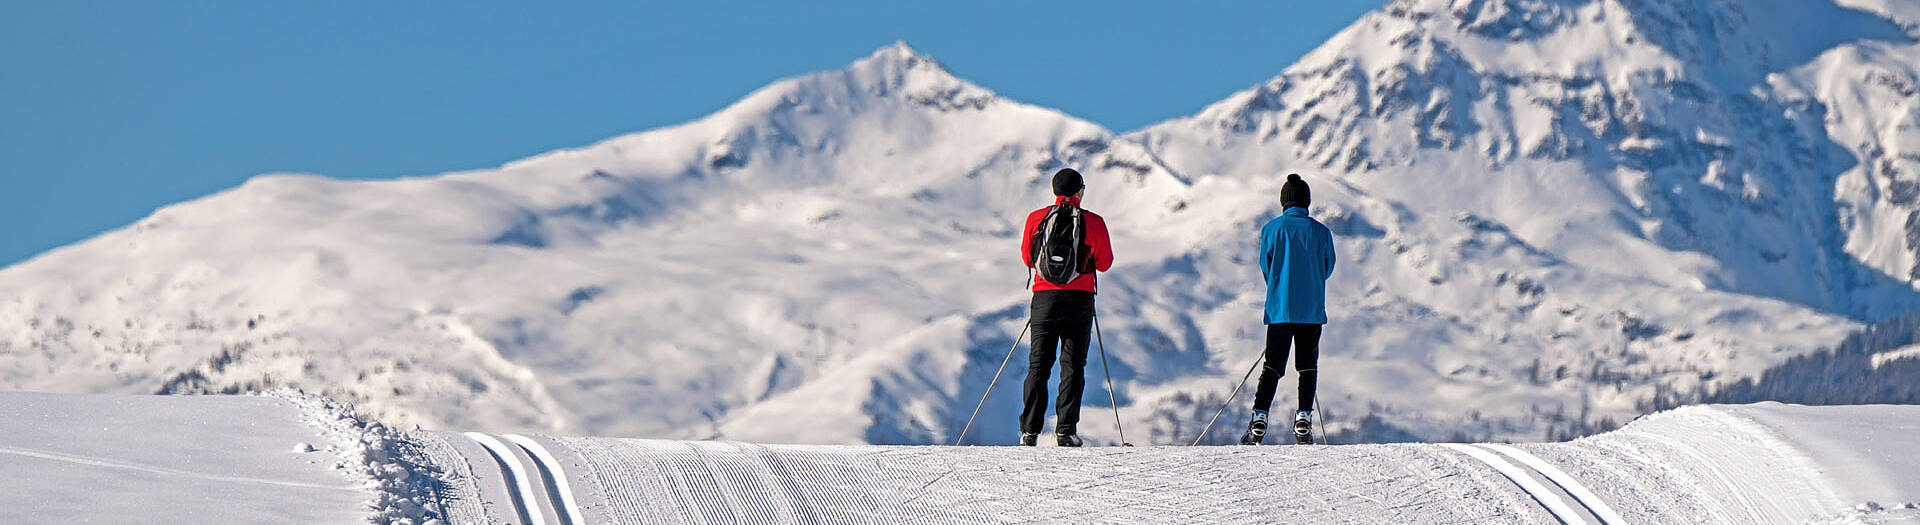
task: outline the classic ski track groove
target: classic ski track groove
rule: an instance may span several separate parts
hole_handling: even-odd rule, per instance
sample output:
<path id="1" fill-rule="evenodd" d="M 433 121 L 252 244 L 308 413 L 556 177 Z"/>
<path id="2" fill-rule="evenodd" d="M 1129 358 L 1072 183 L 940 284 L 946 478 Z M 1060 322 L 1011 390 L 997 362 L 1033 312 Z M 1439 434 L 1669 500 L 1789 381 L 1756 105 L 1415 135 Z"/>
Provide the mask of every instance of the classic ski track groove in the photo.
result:
<path id="1" fill-rule="evenodd" d="M 1628 522 L 1597 495 L 1567 472 L 1524 450 L 1507 444 L 1488 443 L 1481 446 L 1501 453 L 1524 464 L 1535 471 L 1540 473 L 1574 497 L 1576 501 L 1588 509 L 1603 523 L 1609 525 L 1626 525 Z"/>
<path id="2" fill-rule="evenodd" d="M 508 474 L 514 487 L 515 500 L 513 503 L 520 517 L 526 519 L 530 525 L 546 525 L 545 517 L 538 504 L 527 473 L 507 445 L 488 435 L 476 432 L 467 432 L 463 434 L 477 442 L 486 449 Z"/>
<path id="3" fill-rule="evenodd" d="M 515 434 L 505 434 L 501 437 L 525 450 L 550 482 L 547 485 L 550 499 L 557 504 L 562 522 L 568 525 L 582 525 L 586 523 L 578 504 L 573 495 L 567 475 L 557 457 L 553 456 L 544 446 L 526 436 Z"/>
<path id="4" fill-rule="evenodd" d="M 1589 521 L 1554 492 L 1526 474 L 1525 470 L 1501 458 L 1492 452 L 1468 445 L 1456 443 L 1445 443 L 1440 445 L 1471 457 L 1495 469 L 1512 481 L 1539 502 L 1551 513 L 1563 523 L 1571 525 L 1590 525 Z"/>

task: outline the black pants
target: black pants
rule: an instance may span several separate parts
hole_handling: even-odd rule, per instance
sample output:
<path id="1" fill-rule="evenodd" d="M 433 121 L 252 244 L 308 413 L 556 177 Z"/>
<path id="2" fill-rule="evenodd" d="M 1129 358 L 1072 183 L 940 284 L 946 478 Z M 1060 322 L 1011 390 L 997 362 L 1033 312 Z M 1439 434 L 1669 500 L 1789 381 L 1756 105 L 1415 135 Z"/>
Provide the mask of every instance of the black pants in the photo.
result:
<path id="1" fill-rule="evenodd" d="M 1062 434 L 1076 434 L 1084 382 L 1084 376 L 1094 304 L 1094 293 L 1081 291 L 1058 290 L 1035 292 L 1032 304 L 1031 337 L 1029 367 L 1023 390 L 1023 410 L 1020 416 L 1020 428 L 1023 433 L 1039 433 L 1043 426 L 1047 402 L 1046 387 L 1056 360 L 1057 347 L 1061 373 L 1055 409 L 1057 418 L 1054 432 Z"/>
<path id="2" fill-rule="evenodd" d="M 1299 374 L 1299 410 L 1312 410 L 1317 377 L 1318 342 L 1322 331 L 1322 325 L 1301 323 L 1277 323 L 1267 325 L 1264 362 L 1254 400 L 1254 409 L 1264 411 L 1269 409 L 1280 377 L 1288 359 L 1289 343 L 1293 346 L 1296 356 L 1295 367 Z"/>

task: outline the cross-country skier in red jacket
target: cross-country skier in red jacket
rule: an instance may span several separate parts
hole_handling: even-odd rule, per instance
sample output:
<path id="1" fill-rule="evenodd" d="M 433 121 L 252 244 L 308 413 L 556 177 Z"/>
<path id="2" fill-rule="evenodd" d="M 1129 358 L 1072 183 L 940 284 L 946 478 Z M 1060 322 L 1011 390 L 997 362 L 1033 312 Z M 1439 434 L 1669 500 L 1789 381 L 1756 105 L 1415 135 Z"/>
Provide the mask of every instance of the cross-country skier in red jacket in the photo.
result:
<path id="1" fill-rule="evenodd" d="M 1082 443 L 1077 431 L 1091 325 L 1094 313 L 1097 278 L 1095 273 L 1112 267 L 1113 257 L 1106 225 L 1100 215 L 1081 209 L 1079 213 L 1084 230 L 1078 276 L 1062 285 L 1040 278 L 1033 279 L 1030 327 L 1032 333 L 1029 367 L 1023 390 L 1024 407 L 1020 419 L 1022 445 L 1035 446 L 1044 421 L 1047 399 L 1045 388 L 1055 361 L 1057 346 L 1060 359 L 1061 377 L 1056 405 L 1056 437 L 1058 446 L 1079 447 Z M 1035 269 L 1036 235 L 1051 210 L 1060 205 L 1079 206 L 1085 187 L 1081 175 L 1073 169 L 1061 169 L 1052 178 L 1056 204 L 1030 212 L 1023 229 L 1021 253 L 1026 266 Z"/>

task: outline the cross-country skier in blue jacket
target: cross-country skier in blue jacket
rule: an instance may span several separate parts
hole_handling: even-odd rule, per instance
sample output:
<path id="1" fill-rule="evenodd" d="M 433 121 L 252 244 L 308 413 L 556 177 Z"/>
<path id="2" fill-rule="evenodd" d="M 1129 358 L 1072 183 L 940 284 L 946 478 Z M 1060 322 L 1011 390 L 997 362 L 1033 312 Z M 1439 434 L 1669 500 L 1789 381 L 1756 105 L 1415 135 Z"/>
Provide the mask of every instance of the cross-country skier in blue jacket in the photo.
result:
<path id="1" fill-rule="evenodd" d="M 1299 404 L 1294 416 L 1294 431 L 1297 444 L 1311 444 L 1311 418 L 1317 374 L 1318 343 L 1323 327 L 1328 321 L 1325 306 L 1326 283 L 1336 264 L 1330 230 L 1307 214 L 1311 200 L 1309 186 L 1296 174 L 1290 174 L 1281 189 L 1282 214 L 1262 227 L 1259 260 L 1267 288 L 1264 321 L 1267 327 L 1263 369 L 1257 386 L 1251 423 L 1240 443 L 1248 445 L 1260 444 L 1266 432 L 1269 408 L 1288 356 L 1289 344 L 1295 351 L 1295 367 L 1299 374 Z"/>

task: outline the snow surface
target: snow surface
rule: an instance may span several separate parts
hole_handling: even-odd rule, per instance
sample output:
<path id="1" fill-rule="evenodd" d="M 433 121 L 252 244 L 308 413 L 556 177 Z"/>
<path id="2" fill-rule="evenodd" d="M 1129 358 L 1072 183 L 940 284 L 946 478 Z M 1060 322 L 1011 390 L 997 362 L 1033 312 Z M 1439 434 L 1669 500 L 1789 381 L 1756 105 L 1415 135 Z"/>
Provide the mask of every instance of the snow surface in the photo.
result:
<path id="1" fill-rule="evenodd" d="M 1813 407 L 1773 404 L 1725 407 L 1728 411 L 1781 433 L 1780 438 L 1793 449 L 1807 455 L 1808 461 L 1833 482 L 1828 486 L 1844 504 L 1876 503 L 1883 506 L 1920 501 L 1920 456 L 1914 440 L 1920 435 L 1920 407 L 1879 405 L 1831 407 Z M 1920 520 L 1920 512 L 1911 515 Z"/>
<path id="2" fill-rule="evenodd" d="M 1805 406 L 1777 404 L 1691 406 L 1643 417 L 1620 430 L 1563 443 L 1292 446 L 1182 446 L 1063 448 L 799 445 L 383 430 L 331 399 L 283 392 L 270 396 L 118 396 L 0 392 L 0 518 L 8 522 L 195 523 L 922 523 L 1122 522 L 1129 523 L 1671 523 L 1920 523 L 1919 406 Z"/>
<path id="3" fill-rule="evenodd" d="M 339 445 L 318 429 L 302 422 L 303 413 L 290 400 L 270 397 L 207 396 L 197 397 L 90 395 L 0 392 L 0 521 L 12 523 L 366 523 L 365 505 L 375 492 L 351 476 L 333 450 Z"/>
<path id="4" fill-rule="evenodd" d="M 1688 407 L 1643 417 L 1623 429 L 1570 442 L 1518 445 L 1405 444 L 1296 447 L 1162 447 L 1068 449 L 1004 447 L 852 447 L 584 438 L 550 438 L 574 455 L 591 491 L 586 516 L 623 523 L 828 522 L 929 522 L 1018 523 L 1077 521 L 1145 523 L 1549 523 L 1559 518 L 1570 523 L 1920 523 L 1920 440 L 1920 406 L 1816 406 L 1766 404 Z"/>
<path id="5" fill-rule="evenodd" d="M 245 396 L 143 396 L 0 392 L 0 502 L 0 523 L 353 523 L 416 524 L 446 522 L 443 503 L 460 497 L 452 491 L 460 477 L 429 461 L 428 443 L 357 415 L 351 406 L 320 396 L 284 389 Z"/>
<path id="6" fill-rule="evenodd" d="M 1335 230 L 1342 263 L 1332 282 L 1320 388 L 1333 435 L 1357 440 L 1542 440 L 1613 426 L 1676 394 L 1715 388 L 1838 341 L 1865 321 L 1920 308 L 1920 95 L 1920 10 L 1898 1 L 1417 0 L 1389 2 L 1274 78 L 1193 115 L 1124 134 L 970 84 L 901 43 L 835 71 L 779 81 L 706 118 L 477 171 L 389 181 L 341 181 L 314 175 L 272 174 L 0 271 L 0 388 L 103 393 L 241 392 L 286 384 L 344 399 L 386 424 L 550 433 L 844 444 L 951 443 L 1019 329 L 1026 310 L 1015 232 L 1025 212 L 1048 202 L 1047 175 L 1065 165 L 1088 175 L 1088 207 L 1110 218 L 1119 267 L 1101 278 L 1100 314 L 1123 420 L 1138 444 L 1189 441 L 1261 348 L 1254 230 L 1278 211 L 1279 181 L 1296 170 L 1314 184 L 1315 214 Z M 1011 443 L 1018 395 L 1005 387 L 990 398 L 975 431 L 985 443 Z M 1088 388 L 1082 434 L 1097 444 L 1114 441 L 1102 388 Z"/>

